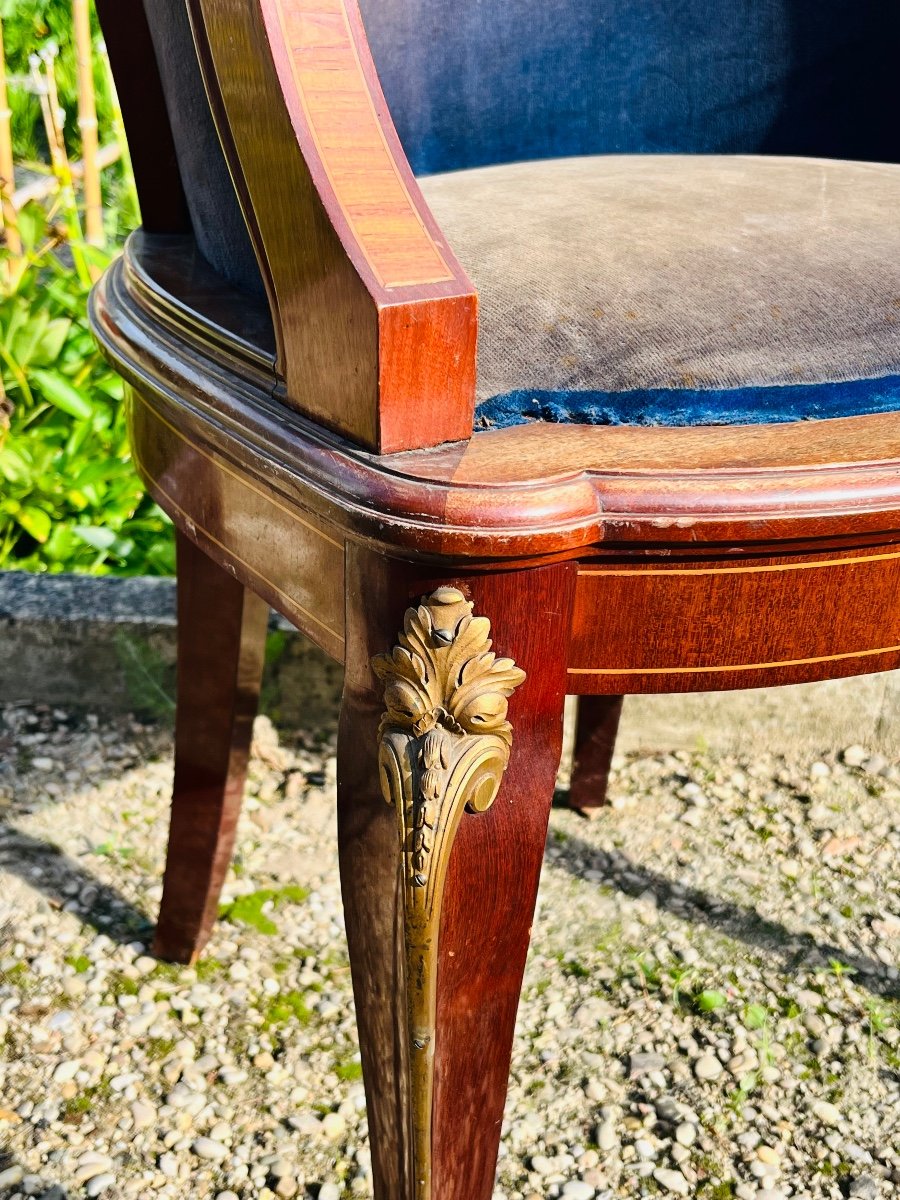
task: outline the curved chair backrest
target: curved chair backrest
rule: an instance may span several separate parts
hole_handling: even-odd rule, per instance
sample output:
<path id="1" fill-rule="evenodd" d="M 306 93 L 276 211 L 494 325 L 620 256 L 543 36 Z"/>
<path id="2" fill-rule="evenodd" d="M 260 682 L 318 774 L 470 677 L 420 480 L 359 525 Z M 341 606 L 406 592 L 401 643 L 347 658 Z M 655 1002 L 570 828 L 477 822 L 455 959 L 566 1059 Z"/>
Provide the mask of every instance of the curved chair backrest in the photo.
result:
<path id="1" fill-rule="evenodd" d="M 641 5 L 625 0 L 360 0 L 366 29 L 393 120 L 416 174 L 508 161 L 596 153 L 782 153 L 894 161 L 900 160 L 900 130 L 891 96 L 900 61 L 900 6 L 877 0 L 745 0 L 724 4 L 703 0 L 659 0 Z M 263 285 L 209 110 L 184 0 L 144 0 L 161 72 L 194 230 L 203 254 L 229 279 L 258 293 Z"/>
<path id="2" fill-rule="evenodd" d="M 636 0 L 97 0 L 119 85 L 147 229 L 192 231 L 203 255 L 230 282 L 269 299 L 274 324 L 281 395 L 298 411 L 382 453 L 466 438 L 472 433 L 477 298 L 420 194 L 414 175 L 525 158 L 608 152 L 770 152 L 900 160 L 900 129 L 894 115 L 893 82 L 900 57 L 900 5 L 882 0 Z"/>
<path id="3" fill-rule="evenodd" d="M 417 174 L 500 162 L 595 153 L 769 153 L 898 161 L 900 138 L 892 97 L 900 64 L 900 5 L 877 0 L 445 0 L 360 0 L 372 51 L 402 143 Z"/>

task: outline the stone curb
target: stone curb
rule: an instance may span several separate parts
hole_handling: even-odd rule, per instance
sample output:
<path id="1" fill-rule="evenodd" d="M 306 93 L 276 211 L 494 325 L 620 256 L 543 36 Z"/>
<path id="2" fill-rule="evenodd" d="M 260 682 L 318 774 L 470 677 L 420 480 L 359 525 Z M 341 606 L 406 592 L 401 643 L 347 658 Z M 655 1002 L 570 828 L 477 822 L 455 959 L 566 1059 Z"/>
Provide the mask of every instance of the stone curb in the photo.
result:
<path id="1" fill-rule="evenodd" d="M 42 703 L 105 713 L 131 711 L 171 721 L 173 709 L 175 658 L 175 583 L 171 579 L 98 577 L 0 572 L 0 703 Z M 890 757 L 900 756 L 900 671 L 793 687 L 717 693 L 630 697 L 626 704 L 619 749 L 709 748 L 742 754 L 787 749 L 823 754 L 857 744 Z M 335 728 L 343 670 L 280 618 L 272 616 L 262 703 L 263 711 L 286 726 L 311 730 Z"/>
<path id="2" fill-rule="evenodd" d="M 175 583 L 173 579 L 96 577 L 73 575 L 32 575 L 22 572 L 0 572 L 0 703 L 51 704 L 101 713 L 127 712 L 169 720 L 174 712 L 176 644 Z M 273 719 L 295 727 L 313 729 L 336 721 L 342 682 L 342 670 L 275 613 L 270 624 L 262 707 Z"/>

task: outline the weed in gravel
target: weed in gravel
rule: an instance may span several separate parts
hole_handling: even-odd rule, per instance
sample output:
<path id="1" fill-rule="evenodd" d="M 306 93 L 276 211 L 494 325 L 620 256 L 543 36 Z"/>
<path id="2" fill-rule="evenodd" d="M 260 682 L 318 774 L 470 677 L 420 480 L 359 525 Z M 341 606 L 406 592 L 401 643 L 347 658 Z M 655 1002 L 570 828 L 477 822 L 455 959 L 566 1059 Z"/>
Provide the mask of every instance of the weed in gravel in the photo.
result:
<path id="1" fill-rule="evenodd" d="M 255 929 L 259 932 L 270 936 L 278 933 L 278 927 L 267 913 L 284 903 L 300 903 L 308 898 L 308 889 L 293 884 L 279 889 L 261 889 L 237 898 L 229 904 L 220 905 L 219 916 L 235 924 L 242 924 Z"/>
<path id="2" fill-rule="evenodd" d="M 112 996 L 126 995 L 131 996 L 136 996 L 140 989 L 139 983 L 122 972 L 112 972 L 107 976 L 106 985 L 108 993 Z"/>
<path id="3" fill-rule="evenodd" d="M 150 1037 L 145 1040 L 143 1048 L 147 1060 L 151 1062 L 160 1062 L 169 1057 L 173 1052 L 177 1043 L 174 1038 L 158 1037 Z"/>
<path id="4" fill-rule="evenodd" d="M 293 1019 L 303 1025 L 308 1024 L 313 1015 L 306 1002 L 305 993 L 295 990 L 282 992 L 273 997 L 265 996 L 260 998 L 257 1005 L 263 1017 L 263 1029 L 277 1028 L 286 1025 Z"/>

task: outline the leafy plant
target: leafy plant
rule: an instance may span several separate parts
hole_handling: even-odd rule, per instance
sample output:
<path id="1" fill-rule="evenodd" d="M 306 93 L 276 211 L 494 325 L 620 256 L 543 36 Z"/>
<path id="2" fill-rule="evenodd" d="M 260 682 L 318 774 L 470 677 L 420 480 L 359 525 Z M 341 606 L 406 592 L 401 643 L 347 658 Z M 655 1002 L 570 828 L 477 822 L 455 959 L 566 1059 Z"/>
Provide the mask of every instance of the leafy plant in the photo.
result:
<path id="1" fill-rule="evenodd" d="M 147 497 L 130 461 L 121 382 L 102 357 L 87 326 L 87 306 L 92 274 L 108 264 L 109 256 L 56 224 L 57 211 L 31 204 L 19 214 L 19 229 L 26 252 L 21 258 L 0 252 L 0 380 L 14 406 L 8 435 L 0 444 L 0 567 L 53 572 L 73 570 L 96 574 L 173 574 L 174 554 L 168 517 Z"/>
<path id="2" fill-rule="evenodd" d="M 0 15 L 2 19 L 5 54 L 10 80 L 9 92 L 14 149 L 17 160 L 45 159 L 47 151 L 38 98 L 31 89 L 29 78 L 29 57 L 49 44 L 59 48 L 55 71 L 60 103 L 66 114 L 66 130 L 75 153 L 80 153 L 77 122 L 77 71 L 72 29 L 71 0 L 0 0 Z M 113 103 L 106 70 L 100 54 L 95 53 L 94 76 L 101 141 L 110 136 L 113 122 Z M 92 13 L 92 30 L 95 47 L 99 48 L 101 37 L 96 15 Z"/>
<path id="3" fill-rule="evenodd" d="M 264 1019 L 263 1028 L 268 1029 L 283 1026 L 293 1019 L 302 1024 L 308 1023 L 311 1018 L 312 1014 L 302 993 L 293 990 L 280 993 L 265 1005 L 263 1015 Z"/>
<path id="4" fill-rule="evenodd" d="M 277 925 L 266 912 L 284 903 L 300 903 L 308 897 L 308 890 L 302 887 L 292 885 L 277 889 L 260 889 L 244 896 L 239 897 L 229 904 L 220 905 L 219 916 L 234 923 L 247 925 L 266 935 L 274 935 L 277 931 Z"/>
<path id="5" fill-rule="evenodd" d="M 725 1007 L 728 1002 L 727 997 L 723 992 L 716 990 L 708 989 L 701 992 L 697 995 L 695 1003 L 699 1012 L 707 1014 L 715 1012 Z"/>

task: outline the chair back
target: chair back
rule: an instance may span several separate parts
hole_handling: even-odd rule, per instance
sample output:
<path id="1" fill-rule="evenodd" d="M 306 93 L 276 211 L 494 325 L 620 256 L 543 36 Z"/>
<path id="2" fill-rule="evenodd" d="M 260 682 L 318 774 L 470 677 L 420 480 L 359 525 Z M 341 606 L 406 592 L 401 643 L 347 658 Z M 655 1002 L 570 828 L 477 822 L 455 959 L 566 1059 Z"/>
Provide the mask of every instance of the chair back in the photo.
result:
<path id="1" fill-rule="evenodd" d="M 900 5 L 875 0 L 589 0 L 360 0 L 372 50 L 395 122 L 414 170 L 421 174 L 500 162 L 597 153 L 765 153 L 898 161 L 900 138 L 893 99 L 900 62 Z"/>

